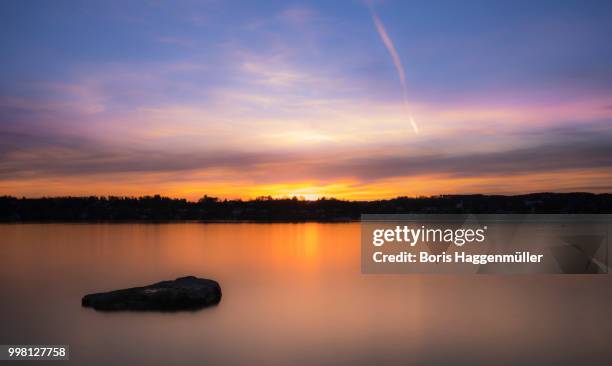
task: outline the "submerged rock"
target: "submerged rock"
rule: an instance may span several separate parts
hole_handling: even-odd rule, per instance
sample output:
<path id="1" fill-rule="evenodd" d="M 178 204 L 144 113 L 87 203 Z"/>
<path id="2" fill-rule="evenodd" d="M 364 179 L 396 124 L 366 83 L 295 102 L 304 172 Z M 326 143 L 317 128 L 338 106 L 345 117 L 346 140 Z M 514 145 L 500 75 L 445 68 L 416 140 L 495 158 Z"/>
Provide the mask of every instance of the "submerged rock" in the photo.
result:
<path id="1" fill-rule="evenodd" d="M 151 310 L 166 311 L 193 310 L 218 304 L 222 296 L 219 284 L 214 280 L 198 278 L 191 276 L 160 282 L 151 285 L 85 295 L 82 299 L 82 306 L 91 307 L 97 310 Z"/>

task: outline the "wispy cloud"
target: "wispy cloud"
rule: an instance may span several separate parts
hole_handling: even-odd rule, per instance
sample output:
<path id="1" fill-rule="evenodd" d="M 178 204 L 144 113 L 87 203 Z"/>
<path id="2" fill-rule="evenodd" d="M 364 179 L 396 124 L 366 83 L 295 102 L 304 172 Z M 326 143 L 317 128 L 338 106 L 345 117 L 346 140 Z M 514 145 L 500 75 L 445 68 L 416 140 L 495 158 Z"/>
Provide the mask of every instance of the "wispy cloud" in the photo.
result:
<path id="1" fill-rule="evenodd" d="M 256 150 L 247 146 L 241 147 L 192 148 L 186 151 L 150 146 L 135 146 L 117 145 L 65 134 L 48 135 L 8 132 L 0 134 L 3 141 L 12 141 L 1 149 L 0 179 L 23 178 L 49 178 L 67 176 L 107 175 L 121 173 L 131 175 L 143 173 L 168 174 L 179 172 L 204 173 L 222 170 L 226 177 L 235 179 L 250 178 L 253 184 L 270 184 L 276 181 L 293 182 L 316 178 L 330 182 L 349 179 L 359 182 L 374 182 L 384 179 L 401 177 L 436 176 L 451 179 L 470 179 L 521 174 L 525 175 L 577 170 L 608 172 L 612 171 L 612 147 L 608 144 L 612 136 L 612 131 L 603 123 L 570 132 L 566 129 L 549 130 L 544 139 L 527 146 L 512 147 L 501 151 L 440 152 L 435 150 L 407 153 L 404 145 L 387 146 L 383 151 L 376 147 L 353 146 L 340 149 L 295 150 L 291 149 Z M 308 137 L 308 133 L 300 133 L 299 137 Z"/>
<path id="2" fill-rule="evenodd" d="M 398 74 L 399 79 L 403 89 L 404 93 L 406 93 L 407 89 L 405 73 L 401 60 L 393 42 L 389 36 L 386 30 L 384 25 L 378 15 L 371 8 L 371 15 L 376 27 L 376 29 L 381 39 L 391 56 L 394 65 Z"/>
<path id="3" fill-rule="evenodd" d="M 406 80 L 406 74 L 399 55 L 394 44 L 385 27 L 382 21 L 374 10 L 370 3 L 370 12 L 377 31 L 383 43 L 387 49 L 397 72 L 402 89 L 404 102 L 408 110 L 408 92 Z M 418 134 L 419 130 L 417 125 L 412 116 L 410 116 L 409 121 L 415 133 Z"/>

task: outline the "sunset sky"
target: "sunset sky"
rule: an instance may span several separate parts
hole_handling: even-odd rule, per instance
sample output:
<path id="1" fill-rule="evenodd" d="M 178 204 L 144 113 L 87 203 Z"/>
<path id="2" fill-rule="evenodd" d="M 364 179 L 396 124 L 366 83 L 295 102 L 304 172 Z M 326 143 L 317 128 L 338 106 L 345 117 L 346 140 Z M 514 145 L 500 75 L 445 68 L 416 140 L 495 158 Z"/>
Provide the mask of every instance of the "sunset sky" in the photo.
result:
<path id="1" fill-rule="evenodd" d="M 612 192 L 612 1 L 356 1 L 330 2 L 230 1 L 1 1 L 0 10 L 0 195 L 30 196 L 71 195 L 135 195 L 156 194 L 197 199 L 205 194 L 229 198 L 251 198 L 263 195 L 364 199 L 456 193 L 521 193 L 541 191 Z"/>

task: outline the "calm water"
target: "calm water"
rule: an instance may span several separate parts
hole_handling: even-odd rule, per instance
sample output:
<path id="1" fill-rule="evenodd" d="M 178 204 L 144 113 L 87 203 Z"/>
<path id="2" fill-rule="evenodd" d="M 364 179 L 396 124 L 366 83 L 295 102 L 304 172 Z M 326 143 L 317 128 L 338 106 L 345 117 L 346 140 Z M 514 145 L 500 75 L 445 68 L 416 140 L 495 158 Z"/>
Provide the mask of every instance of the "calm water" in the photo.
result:
<path id="1" fill-rule="evenodd" d="M 70 344 L 72 364 L 191 365 L 340 365 L 405 364 L 436 365 L 445 362 L 455 364 L 536 365 L 610 364 L 612 360 L 612 280 L 607 276 L 471 276 L 361 275 L 360 270 L 359 224 L 37 224 L 0 225 L 0 344 Z M 224 296 L 219 306 L 189 313 L 103 313 L 80 307 L 80 298 L 87 293 L 140 285 L 191 274 L 219 280 Z"/>

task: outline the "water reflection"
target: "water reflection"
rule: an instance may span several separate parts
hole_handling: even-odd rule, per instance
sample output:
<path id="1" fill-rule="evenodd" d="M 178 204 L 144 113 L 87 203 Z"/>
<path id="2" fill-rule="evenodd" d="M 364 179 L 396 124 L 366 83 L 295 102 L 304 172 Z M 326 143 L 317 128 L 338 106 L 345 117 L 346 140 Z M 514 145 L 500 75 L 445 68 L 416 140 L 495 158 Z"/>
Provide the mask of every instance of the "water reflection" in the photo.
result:
<path id="1" fill-rule="evenodd" d="M 611 280 L 606 276 L 468 276 L 360 275 L 359 224 L 192 224 L 84 224 L 0 225 L 0 321 L 0 343 L 65 343 L 71 346 L 72 364 L 102 365 L 112 363 L 153 365 L 182 364 L 282 365 L 363 364 L 519 364 L 559 365 L 582 364 L 608 364 L 612 357 L 606 337 L 612 329 L 609 313 L 612 302 Z M 223 288 L 223 300 L 220 306 L 193 313 L 166 314 L 150 313 L 101 313 L 80 307 L 80 297 L 86 293 L 146 284 L 189 274 L 217 279 Z"/>

